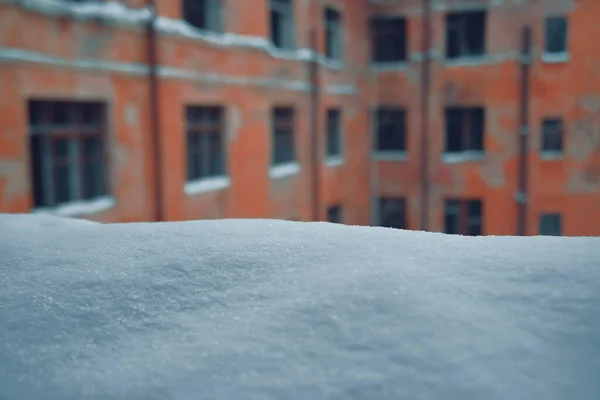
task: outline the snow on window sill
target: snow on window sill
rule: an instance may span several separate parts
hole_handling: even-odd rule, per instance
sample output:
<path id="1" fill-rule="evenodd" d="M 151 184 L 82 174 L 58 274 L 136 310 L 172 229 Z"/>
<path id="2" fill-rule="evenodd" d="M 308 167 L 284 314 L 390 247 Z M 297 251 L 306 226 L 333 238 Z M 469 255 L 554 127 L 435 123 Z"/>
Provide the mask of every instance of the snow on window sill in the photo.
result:
<path id="1" fill-rule="evenodd" d="M 383 71 L 391 71 L 404 70 L 408 68 L 408 62 L 406 61 L 399 61 L 395 62 L 372 62 L 371 67 L 373 70 L 385 72 Z"/>
<path id="2" fill-rule="evenodd" d="M 405 161 L 408 157 L 408 153 L 405 151 L 397 150 L 399 151 L 376 151 L 374 154 L 374 158 L 379 161 Z"/>
<path id="3" fill-rule="evenodd" d="M 464 152 L 448 153 L 443 153 L 442 160 L 446 163 L 459 163 L 473 161 L 479 161 L 485 158 L 485 151 L 462 151 Z"/>
<path id="4" fill-rule="evenodd" d="M 542 160 L 553 160 L 562 159 L 564 154 L 562 151 L 544 150 L 540 152 L 540 156 Z"/>
<path id="5" fill-rule="evenodd" d="M 70 217 L 97 214 L 98 213 L 113 208 L 116 204 L 114 196 L 107 195 L 88 200 L 75 201 L 61 204 L 54 207 L 45 207 L 35 208 L 30 211 L 33 213 L 58 215 L 59 216 Z"/>
<path id="6" fill-rule="evenodd" d="M 230 186 L 231 180 L 228 176 L 216 176 L 214 177 L 206 178 L 189 181 L 185 182 L 184 190 L 186 194 L 191 195 L 215 191 L 224 189 Z"/>
<path id="7" fill-rule="evenodd" d="M 269 172 L 270 177 L 275 179 L 293 175 L 299 173 L 300 169 L 300 165 L 296 162 L 289 162 L 275 165 L 270 167 Z"/>
<path id="8" fill-rule="evenodd" d="M 568 52 L 564 52 L 550 53 L 546 52 L 541 55 L 542 62 L 547 63 L 564 63 L 569 61 L 570 59 L 570 55 Z"/>
<path id="9" fill-rule="evenodd" d="M 344 161 L 344 160 L 343 156 L 339 155 L 335 156 L 328 156 L 326 159 L 326 165 L 330 167 L 333 167 L 343 165 Z"/>
<path id="10" fill-rule="evenodd" d="M 487 59 L 485 55 L 479 55 L 475 56 L 468 56 L 458 57 L 450 59 L 445 59 L 445 64 L 448 66 L 477 66 L 482 65 L 486 63 Z"/>

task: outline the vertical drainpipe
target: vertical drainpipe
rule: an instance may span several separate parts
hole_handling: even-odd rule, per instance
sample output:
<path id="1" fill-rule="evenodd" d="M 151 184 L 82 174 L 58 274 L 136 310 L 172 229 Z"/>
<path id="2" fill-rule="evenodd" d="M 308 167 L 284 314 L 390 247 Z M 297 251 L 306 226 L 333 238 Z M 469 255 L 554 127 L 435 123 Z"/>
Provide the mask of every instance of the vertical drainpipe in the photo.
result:
<path id="1" fill-rule="evenodd" d="M 525 236 L 527 233 L 527 203 L 528 199 L 527 195 L 528 179 L 528 131 L 529 109 L 529 88 L 530 74 L 531 52 L 531 31 L 529 26 L 525 26 L 522 30 L 520 64 L 520 121 L 519 144 L 518 187 L 518 191 L 516 197 L 518 209 L 517 216 L 518 236 Z"/>
<path id="2" fill-rule="evenodd" d="M 155 212 L 154 217 L 155 221 L 162 221 L 164 218 L 163 205 L 163 188 L 160 125 L 159 86 L 157 70 L 158 60 L 158 49 L 157 36 L 155 28 L 155 24 L 157 16 L 156 9 L 156 0 L 148 0 L 147 5 L 150 11 L 150 15 L 146 29 L 148 69 L 149 97 L 152 146 L 155 177 Z"/>
<path id="3" fill-rule="evenodd" d="M 421 148 L 420 179 L 421 183 L 420 188 L 421 211 L 420 218 L 420 226 L 421 230 L 425 231 L 429 230 L 429 149 L 429 145 L 430 83 L 430 56 L 431 34 L 431 7 L 430 0 L 422 0 L 422 50 L 421 77 L 420 81 L 421 117 L 420 125 L 421 129 Z"/>
<path id="4" fill-rule="evenodd" d="M 310 45 L 313 55 L 309 63 L 309 76 L 311 88 L 310 97 L 310 152 L 312 195 L 311 201 L 312 205 L 312 221 L 321 221 L 320 196 L 321 183 L 320 176 L 320 162 L 321 156 L 319 142 L 319 126 L 320 104 L 319 69 L 319 64 L 317 40 L 317 33 L 313 14 L 310 30 Z M 318 7 L 313 7 L 309 9 L 314 13 Z"/>

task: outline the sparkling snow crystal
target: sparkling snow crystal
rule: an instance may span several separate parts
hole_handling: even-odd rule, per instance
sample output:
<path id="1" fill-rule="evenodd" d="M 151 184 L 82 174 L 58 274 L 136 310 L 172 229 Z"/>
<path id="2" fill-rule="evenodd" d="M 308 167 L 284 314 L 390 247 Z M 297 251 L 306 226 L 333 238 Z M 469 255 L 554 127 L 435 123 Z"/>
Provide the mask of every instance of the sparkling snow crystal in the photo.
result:
<path id="1" fill-rule="evenodd" d="M 501 237 L 471 238 L 377 228 L 264 220 L 238 220 L 108 225 L 41 215 L 0 215 L 0 400 L 140 399 L 149 400 L 244 399 L 505 400 L 600 399 L 600 238 L 523 238 Z"/>

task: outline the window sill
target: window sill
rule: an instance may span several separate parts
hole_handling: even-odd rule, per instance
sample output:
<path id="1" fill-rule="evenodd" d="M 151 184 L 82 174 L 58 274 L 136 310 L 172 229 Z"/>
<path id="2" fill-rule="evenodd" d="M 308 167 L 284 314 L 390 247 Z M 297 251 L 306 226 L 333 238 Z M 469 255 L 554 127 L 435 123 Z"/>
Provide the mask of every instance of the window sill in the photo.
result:
<path id="1" fill-rule="evenodd" d="M 339 166 L 344 164 L 344 160 L 343 156 L 339 155 L 337 156 L 328 156 L 326 160 L 326 162 L 327 166 L 332 167 Z"/>
<path id="2" fill-rule="evenodd" d="M 476 56 L 470 56 L 458 57 L 450 59 L 446 58 L 444 63 L 448 66 L 478 66 L 482 65 L 486 63 L 486 55 L 478 55 Z"/>
<path id="3" fill-rule="evenodd" d="M 299 162 L 292 162 L 284 163 L 271 166 L 269 170 L 269 174 L 270 178 L 275 178 L 273 179 L 282 178 L 288 176 L 294 175 L 300 172 L 300 167 Z"/>
<path id="4" fill-rule="evenodd" d="M 557 63 L 565 63 L 569 61 L 570 59 L 570 54 L 567 52 L 562 52 L 558 53 L 543 53 L 541 56 L 542 62 L 552 64 Z"/>
<path id="5" fill-rule="evenodd" d="M 110 195 L 93 198 L 95 199 L 68 202 L 52 207 L 45 207 L 35 208 L 31 210 L 32 213 L 49 214 L 66 217 L 72 217 L 96 214 L 114 207 L 116 203 L 115 198 Z"/>
<path id="6" fill-rule="evenodd" d="M 231 180 L 228 176 L 220 175 L 222 176 L 218 176 L 188 181 L 185 183 L 184 190 L 186 194 L 191 195 L 215 191 L 224 189 L 230 186 Z"/>
<path id="7" fill-rule="evenodd" d="M 554 160 L 558 160 L 563 158 L 564 154 L 562 151 L 553 151 L 547 150 L 545 151 L 541 151 L 540 154 L 541 159 L 549 161 Z"/>
<path id="8" fill-rule="evenodd" d="M 443 162 L 448 163 L 458 163 L 474 161 L 482 161 L 485 157 L 485 151 L 462 151 L 464 152 L 448 153 L 448 152 L 443 154 L 442 157 Z"/>
<path id="9" fill-rule="evenodd" d="M 408 62 L 406 61 L 394 61 L 390 62 L 373 62 L 371 63 L 371 67 L 373 70 L 385 72 L 386 71 L 391 71 L 404 70 L 408 68 Z"/>
<path id="10" fill-rule="evenodd" d="M 379 161 L 403 161 L 407 160 L 408 156 L 408 155 L 407 151 L 376 151 L 374 154 L 374 158 Z"/>

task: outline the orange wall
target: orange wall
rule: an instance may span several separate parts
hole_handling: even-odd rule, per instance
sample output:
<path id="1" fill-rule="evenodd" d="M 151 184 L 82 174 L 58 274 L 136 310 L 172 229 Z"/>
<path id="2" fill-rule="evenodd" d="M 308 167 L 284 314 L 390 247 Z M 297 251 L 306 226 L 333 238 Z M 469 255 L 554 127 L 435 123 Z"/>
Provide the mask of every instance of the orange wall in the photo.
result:
<path id="1" fill-rule="evenodd" d="M 480 197 L 484 200 L 485 234 L 516 234 L 516 196 L 518 168 L 519 69 L 514 57 L 520 47 L 519 36 L 522 24 L 531 24 L 536 53 L 532 67 L 530 128 L 528 234 L 536 234 L 540 212 L 562 212 L 565 235 L 600 235 L 600 41 L 600 27 L 594 17 L 600 14 L 600 3 L 595 0 L 572 2 L 542 1 L 532 9 L 508 4 L 489 6 L 485 60 L 467 65 L 449 65 L 444 59 L 444 12 L 466 2 L 447 0 L 433 10 L 431 114 L 429 118 L 431 195 L 429 207 L 430 230 L 443 230 L 443 199 L 448 196 Z M 258 48 L 212 44 L 202 39 L 162 32 L 159 42 L 161 142 L 164 213 L 167 220 L 241 217 L 311 219 L 310 150 L 310 103 L 308 63 L 285 58 Z M 28 212 L 32 206 L 28 156 L 27 100 L 31 98 L 104 100 L 109 106 L 111 155 L 109 185 L 117 203 L 112 208 L 86 217 L 108 222 L 152 220 L 156 206 L 154 199 L 156 174 L 153 163 L 148 82 L 146 74 L 146 41 L 143 27 L 51 16 L 0 2 L 0 191 L 0 212 Z M 338 166 L 321 165 L 323 217 L 328 204 L 343 204 L 346 224 L 369 224 L 371 216 L 369 201 L 378 194 L 407 197 L 409 229 L 419 229 L 420 195 L 420 93 L 421 11 L 416 1 L 369 5 L 367 0 L 296 1 L 297 47 L 308 48 L 310 23 L 317 25 L 321 53 L 323 48 L 321 4 L 330 4 L 343 11 L 345 34 L 345 66 L 321 65 L 320 140 L 323 148 L 323 117 L 327 107 L 336 106 L 342 108 L 344 163 Z M 184 106 L 210 103 L 226 107 L 229 188 L 191 195 L 184 193 L 185 165 Z M 450 104 L 484 105 L 486 109 L 486 159 L 452 164 L 443 161 L 444 127 L 443 109 Z M 408 16 L 409 63 L 386 71 L 369 68 L 369 39 L 366 16 L 384 12 Z M 407 110 L 408 152 L 406 161 L 371 161 L 371 111 L 379 104 L 403 106 Z M 300 173 L 282 178 L 270 178 L 270 109 L 279 103 L 296 107 L 298 157 L 301 165 Z M 267 0 L 240 1 L 225 0 L 227 31 L 253 38 L 267 36 Z M 570 61 L 550 65 L 540 60 L 544 16 L 556 12 L 568 12 Z M 562 115 L 567 125 L 565 156 L 557 160 L 544 160 L 539 157 L 540 125 L 542 117 Z M 180 1 L 157 0 L 159 15 L 172 23 L 181 17 Z M 27 50 L 31 54 L 54 57 L 51 62 L 6 57 L 6 48 Z M 129 0 L 131 6 L 141 5 L 143 0 Z M 300 87 L 288 88 L 291 81 Z"/>

